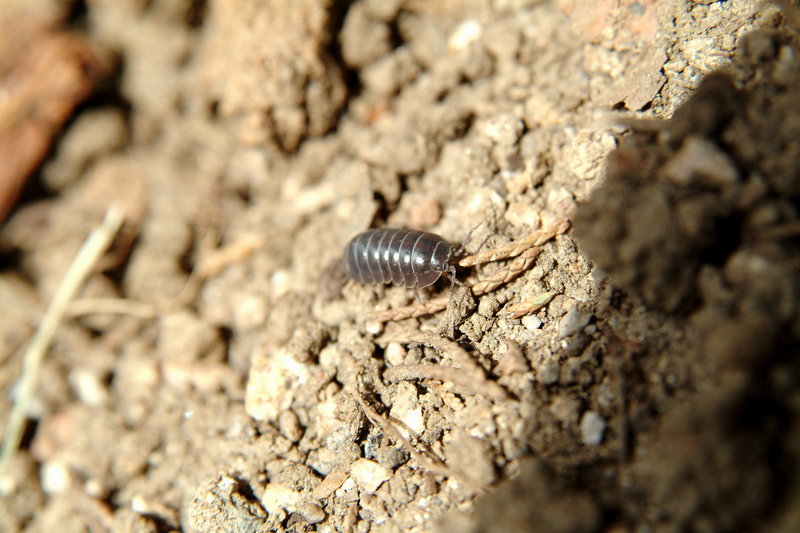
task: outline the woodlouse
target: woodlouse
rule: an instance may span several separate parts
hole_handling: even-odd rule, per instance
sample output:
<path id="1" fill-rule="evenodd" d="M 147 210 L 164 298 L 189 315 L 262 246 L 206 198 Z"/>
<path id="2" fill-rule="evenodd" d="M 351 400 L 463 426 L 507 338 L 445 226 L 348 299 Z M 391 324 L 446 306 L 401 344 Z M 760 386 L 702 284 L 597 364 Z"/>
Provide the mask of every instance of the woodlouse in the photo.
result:
<path id="1" fill-rule="evenodd" d="M 463 248 L 457 249 L 452 244 L 436 234 L 416 230 L 380 228 L 366 231 L 355 236 L 347 245 L 344 255 L 344 266 L 346 274 L 352 279 L 364 283 L 391 283 L 412 288 L 422 288 L 433 284 L 447 271 L 451 277 L 451 281 L 456 282 L 454 260 L 459 256 Z"/>

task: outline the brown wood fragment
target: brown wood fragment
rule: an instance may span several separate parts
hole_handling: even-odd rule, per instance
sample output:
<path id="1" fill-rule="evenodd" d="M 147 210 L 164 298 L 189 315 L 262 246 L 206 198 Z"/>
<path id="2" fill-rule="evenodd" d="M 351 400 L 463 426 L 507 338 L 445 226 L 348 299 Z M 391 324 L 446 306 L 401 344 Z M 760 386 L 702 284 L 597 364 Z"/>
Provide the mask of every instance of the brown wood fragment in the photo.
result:
<path id="1" fill-rule="evenodd" d="M 27 178 L 35 171 L 49 151 L 53 140 L 70 117 L 79 103 L 89 96 L 100 80 L 110 73 L 110 62 L 94 49 L 87 39 L 74 34 L 43 32 L 30 42 L 30 46 L 12 49 L 18 56 L 11 58 L 2 58 L 1 64 L 5 66 L 0 73 L 0 157 L 0 168 L 0 222 L 5 219 L 17 200 Z"/>

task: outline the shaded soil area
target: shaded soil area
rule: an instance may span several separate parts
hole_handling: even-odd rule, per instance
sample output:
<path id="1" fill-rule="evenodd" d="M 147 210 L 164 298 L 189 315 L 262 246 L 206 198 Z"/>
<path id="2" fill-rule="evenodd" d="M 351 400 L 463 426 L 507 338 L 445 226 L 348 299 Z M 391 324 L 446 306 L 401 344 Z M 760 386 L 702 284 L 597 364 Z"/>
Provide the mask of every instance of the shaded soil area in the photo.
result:
<path id="1" fill-rule="evenodd" d="M 800 531 L 800 316 L 800 58 L 800 11 L 789 3 L 484 0 L 228 1 L 120 1 L 9 3 L 0 18 L 0 148 L 5 168 L 0 175 L 0 295 L 0 420 L 8 420 L 29 341 L 84 239 L 112 204 L 124 212 L 125 224 L 62 320 L 41 370 L 20 451 L 0 478 L 0 531 L 421 531 Z M 374 227 L 403 227 L 434 232 L 465 248 L 454 288 L 445 278 L 426 290 L 358 284 L 342 277 L 341 253 L 352 236 Z"/>

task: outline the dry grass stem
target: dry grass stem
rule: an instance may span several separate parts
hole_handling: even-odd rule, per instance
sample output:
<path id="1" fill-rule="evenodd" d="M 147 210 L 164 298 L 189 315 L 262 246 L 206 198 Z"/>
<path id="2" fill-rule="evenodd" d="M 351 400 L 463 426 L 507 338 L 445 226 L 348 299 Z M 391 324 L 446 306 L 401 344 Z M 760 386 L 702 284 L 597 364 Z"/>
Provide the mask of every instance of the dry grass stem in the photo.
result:
<path id="1" fill-rule="evenodd" d="M 446 309 L 449 301 L 449 297 L 440 297 L 429 300 L 425 302 L 421 302 L 402 307 L 375 312 L 369 315 L 369 319 L 374 321 L 381 322 L 395 321 L 410 318 L 414 318 L 431 314 Z"/>
<path id="2" fill-rule="evenodd" d="M 460 267 L 469 267 L 481 264 L 519 256 L 524 252 L 532 247 L 541 245 L 553 238 L 556 235 L 564 233 L 569 227 L 568 221 L 564 220 L 559 220 L 546 227 L 536 231 L 529 235 L 500 247 L 488 250 L 461 258 L 458 263 Z"/>
<path id="3" fill-rule="evenodd" d="M 530 267 L 541 251 L 540 247 L 526 249 L 515 260 L 496 272 L 480 280 L 470 287 L 475 296 L 479 296 L 493 291 L 500 286 L 513 280 Z"/>
<path id="4" fill-rule="evenodd" d="M 5 472 L 20 443 L 27 413 L 34 397 L 40 369 L 45 355 L 72 299 L 90 274 L 118 231 L 123 221 L 123 214 L 121 210 L 112 206 L 107 212 L 102 224 L 89 235 L 70 266 L 54 295 L 25 353 L 23 370 L 6 430 L 0 460 L 0 476 Z"/>

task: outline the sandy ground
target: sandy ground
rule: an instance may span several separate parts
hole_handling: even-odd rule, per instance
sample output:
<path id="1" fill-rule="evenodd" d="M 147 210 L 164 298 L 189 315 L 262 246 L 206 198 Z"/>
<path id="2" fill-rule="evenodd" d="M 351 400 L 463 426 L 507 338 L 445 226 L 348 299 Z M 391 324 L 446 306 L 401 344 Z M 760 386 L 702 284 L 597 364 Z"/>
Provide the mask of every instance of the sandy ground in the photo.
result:
<path id="1" fill-rule="evenodd" d="M 0 297 L 0 420 L 7 421 L 28 342 L 83 241 L 112 204 L 124 210 L 125 224 L 63 319 L 41 370 L 20 451 L 0 478 L 0 532 L 167 531 L 481 532 L 486 531 L 800 531 L 800 316 L 800 220 L 800 11 L 786 4 L 749 1 L 408 0 L 300 1 L 96 0 L 84 2 L 10 2 L 0 10 L 0 151 L 6 168 L 0 172 Z M 342 279 L 340 261 L 345 244 L 360 231 L 385 226 L 431 230 L 459 246 L 473 227 L 453 291 L 445 278 L 428 290 L 362 285 Z"/>

